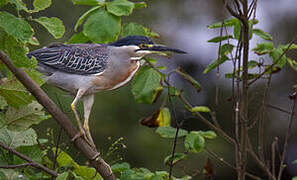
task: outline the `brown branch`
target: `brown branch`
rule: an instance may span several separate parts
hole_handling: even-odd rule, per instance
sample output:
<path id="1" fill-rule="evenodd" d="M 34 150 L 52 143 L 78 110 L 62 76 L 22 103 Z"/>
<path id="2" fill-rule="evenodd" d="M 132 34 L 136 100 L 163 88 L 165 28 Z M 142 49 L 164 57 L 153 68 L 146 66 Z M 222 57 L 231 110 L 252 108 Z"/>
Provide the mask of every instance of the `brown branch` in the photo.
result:
<path id="1" fill-rule="evenodd" d="M 278 141 L 278 139 L 279 138 L 275 137 L 271 147 L 272 152 L 271 155 L 271 162 L 272 168 L 271 166 L 272 170 L 272 175 L 274 176 L 276 175 L 275 170 L 275 163 L 276 165 L 275 160 L 276 160 L 275 157 L 276 153 L 276 149 Z"/>
<path id="2" fill-rule="evenodd" d="M 12 165 L 1 165 L 0 168 L 3 169 L 12 169 L 23 168 L 29 166 L 34 166 L 34 164 L 32 163 L 22 163 L 24 164 Z"/>
<path id="3" fill-rule="evenodd" d="M 70 120 L 46 94 L 23 70 L 14 66 L 8 56 L 4 52 L 0 51 L 0 58 L 3 62 L 17 78 L 29 91 L 36 99 L 52 116 L 57 122 L 64 130 L 69 137 L 71 139 L 79 133 L 73 125 Z M 104 179 L 110 180 L 114 180 L 116 179 L 114 175 L 111 170 L 110 166 L 98 155 L 99 153 L 90 146 L 84 139 L 85 138 L 79 137 L 74 143 L 76 147 L 80 150 L 91 163 L 91 164 L 99 173 Z"/>
<path id="4" fill-rule="evenodd" d="M 262 162 L 254 151 L 252 146 L 248 138 L 248 151 L 251 156 L 256 162 L 265 172 L 269 177 L 270 179 L 275 180 L 276 180 L 276 179 L 270 171 L 266 164 L 263 161 Z"/>
<path id="5" fill-rule="evenodd" d="M 12 165 L 14 166 L 9 165 L 1 166 L 0 168 L 19 168 L 27 166 L 31 166 L 41 170 L 53 176 L 58 176 L 58 173 L 56 171 L 49 169 L 41 164 L 38 163 L 34 161 L 30 158 L 19 152 L 11 148 L 4 144 L 5 143 L 0 142 L 0 146 L 4 149 L 14 154 L 24 160 L 28 162 L 30 162 L 29 163 L 17 165 Z"/>
<path id="6" fill-rule="evenodd" d="M 291 114 L 293 112 L 290 112 L 279 107 L 269 104 L 265 104 L 266 106 L 279 111 L 283 112 L 287 114 Z M 296 113 L 292 114 L 295 116 L 296 116 Z"/>
<path id="7" fill-rule="evenodd" d="M 236 171 L 238 169 L 235 167 L 231 164 L 222 158 L 214 152 L 209 149 L 206 147 L 205 146 L 204 150 L 215 159 L 220 162 L 221 162 L 232 169 Z M 246 175 L 252 178 L 257 180 L 261 180 L 261 178 L 257 176 L 250 173 L 246 172 Z"/>
<path id="8" fill-rule="evenodd" d="M 292 126 L 294 117 L 294 113 L 296 104 L 297 96 L 297 91 L 296 91 L 292 94 L 295 94 L 291 97 L 293 98 L 293 102 L 290 118 L 287 132 L 286 133 L 285 140 L 283 148 L 283 151 L 281 156 L 280 169 L 278 174 L 278 178 L 276 179 L 280 180 L 282 175 L 282 173 L 285 167 L 284 164 L 285 159 L 287 152 L 288 142 L 291 135 Z"/>

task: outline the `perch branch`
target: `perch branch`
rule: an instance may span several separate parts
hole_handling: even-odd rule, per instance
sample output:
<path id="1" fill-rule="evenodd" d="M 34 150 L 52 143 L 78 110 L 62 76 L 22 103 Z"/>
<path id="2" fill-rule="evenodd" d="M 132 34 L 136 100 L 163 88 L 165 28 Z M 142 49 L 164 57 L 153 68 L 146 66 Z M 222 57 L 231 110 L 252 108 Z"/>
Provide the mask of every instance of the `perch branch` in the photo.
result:
<path id="1" fill-rule="evenodd" d="M 16 68 L 12 63 L 8 56 L 4 52 L 0 51 L 0 58 L 2 61 L 10 70 L 16 77 L 29 91 L 36 99 L 52 116 L 57 122 L 64 130 L 71 140 L 76 134 L 80 133 L 73 125 L 70 120 L 58 107 L 47 95 L 21 68 Z M 74 142 L 75 146 L 79 149 L 90 162 L 91 164 L 102 177 L 107 180 L 114 180 L 116 179 L 109 165 L 98 155 L 99 153 L 95 150 L 81 137 Z"/>

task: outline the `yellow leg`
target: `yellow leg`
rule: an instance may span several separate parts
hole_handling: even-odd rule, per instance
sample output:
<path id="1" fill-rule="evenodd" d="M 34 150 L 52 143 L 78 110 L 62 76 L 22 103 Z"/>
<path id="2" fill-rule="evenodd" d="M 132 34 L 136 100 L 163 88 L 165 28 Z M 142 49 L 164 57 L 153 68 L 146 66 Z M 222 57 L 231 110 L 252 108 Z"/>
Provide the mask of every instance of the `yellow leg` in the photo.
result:
<path id="1" fill-rule="evenodd" d="M 74 113 L 75 117 L 76 120 L 79 128 L 79 134 L 75 135 L 71 140 L 71 141 L 75 141 L 78 138 L 82 136 L 83 136 L 85 140 L 86 140 L 89 145 L 93 147 L 93 144 L 95 144 L 91 142 L 87 136 L 84 129 L 82 125 L 78 114 L 76 110 L 76 105 L 79 99 L 84 95 L 85 91 L 86 90 L 79 89 L 75 98 L 71 105 L 71 108 Z"/>
<path id="2" fill-rule="evenodd" d="M 85 118 L 83 127 L 86 133 L 87 138 L 89 139 L 90 143 L 93 148 L 97 148 L 96 147 L 92 138 L 89 127 L 89 118 L 90 114 L 94 101 L 94 95 L 92 94 L 88 95 L 87 95 L 83 97 L 84 109 L 84 118 Z"/>
<path id="3" fill-rule="evenodd" d="M 85 91 L 83 90 L 78 90 L 78 91 L 74 100 L 71 105 L 71 108 L 75 116 L 75 118 L 77 122 L 79 128 L 80 134 L 77 135 L 72 138 L 72 142 L 73 141 L 79 137 L 85 134 L 84 130 L 82 125 L 78 114 L 76 110 L 76 105 L 78 101 L 83 95 Z"/>

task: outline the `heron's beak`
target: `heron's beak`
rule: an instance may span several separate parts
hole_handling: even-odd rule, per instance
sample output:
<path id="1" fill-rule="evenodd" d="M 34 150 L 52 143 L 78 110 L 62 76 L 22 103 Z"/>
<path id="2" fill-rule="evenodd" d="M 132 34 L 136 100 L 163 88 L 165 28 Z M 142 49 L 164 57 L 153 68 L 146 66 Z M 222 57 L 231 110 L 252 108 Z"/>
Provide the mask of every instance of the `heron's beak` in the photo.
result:
<path id="1" fill-rule="evenodd" d="M 167 47 L 163 45 L 151 44 L 143 44 L 139 47 L 141 48 L 135 51 L 139 51 L 144 50 L 155 52 L 157 53 L 158 52 L 171 52 L 183 54 L 186 54 L 186 52 L 179 49 L 171 48 Z"/>

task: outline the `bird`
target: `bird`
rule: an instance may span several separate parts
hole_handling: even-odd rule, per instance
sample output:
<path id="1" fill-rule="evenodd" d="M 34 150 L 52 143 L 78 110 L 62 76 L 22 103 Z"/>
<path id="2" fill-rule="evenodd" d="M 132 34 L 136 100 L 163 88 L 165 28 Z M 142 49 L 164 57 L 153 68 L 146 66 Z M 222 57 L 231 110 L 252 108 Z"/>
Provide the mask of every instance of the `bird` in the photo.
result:
<path id="1" fill-rule="evenodd" d="M 140 60 L 145 56 L 149 54 L 164 52 L 187 53 L 179 49 L 170 48 L 166 46 L 157 44 L 149 37 L 145 36 L 127 36 L 119 39 L 117 41 L 105 44 L 95 44 L 91 43 L 79 44 L 71 44 L 55 43 L 43 48 L 32 51 L 27 54 L 28 59 L 29 58 L 35 57 L 37 61 L 37 70 L 43 74 L 46 83 L 51 84 L 71 94 L 75 97 L 71 104 L 71 108 L 75 116 L 79 129 L 79 133 L 70 140 L 74 141 L 79 137 L 83 136 L 88 143 L 95 149 L 95 145 L 90 132 L 89 123 L 89 118 L 94 101 L 94 95 L 96 92 L 113 90 L 121 87 L 128 83 L 133 77 L 141 66 Z M 76 107 L 77 103 L 80 99 L 83 101 L 84 119 L 83 126 L 81 123 Z"/>

